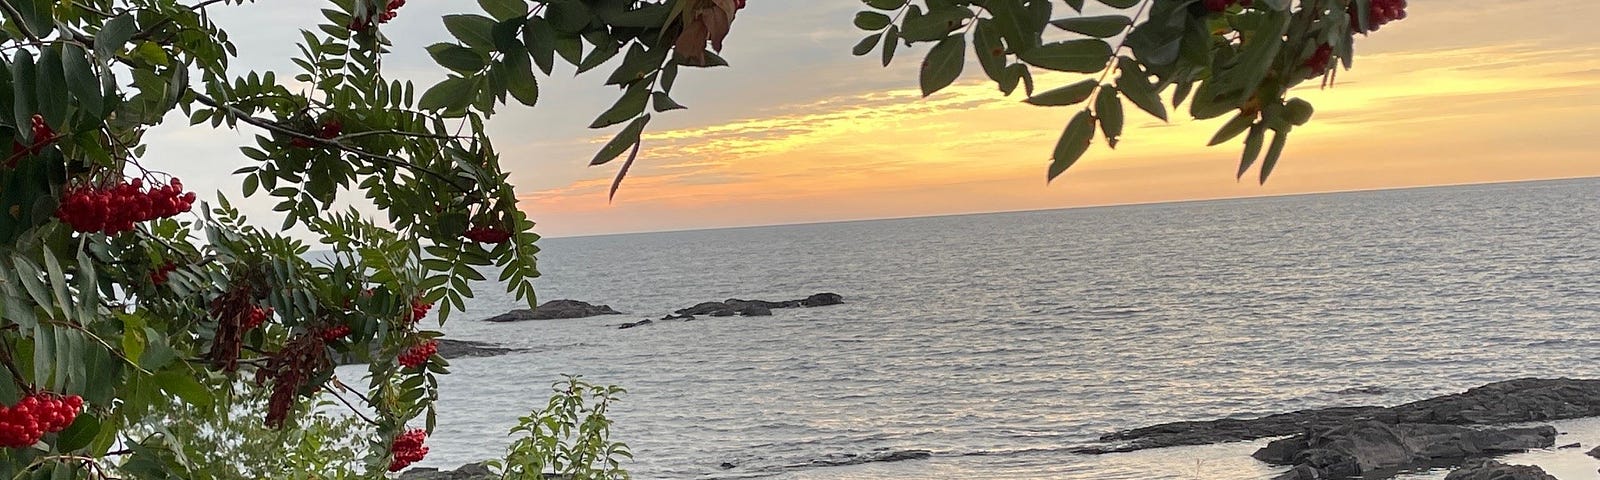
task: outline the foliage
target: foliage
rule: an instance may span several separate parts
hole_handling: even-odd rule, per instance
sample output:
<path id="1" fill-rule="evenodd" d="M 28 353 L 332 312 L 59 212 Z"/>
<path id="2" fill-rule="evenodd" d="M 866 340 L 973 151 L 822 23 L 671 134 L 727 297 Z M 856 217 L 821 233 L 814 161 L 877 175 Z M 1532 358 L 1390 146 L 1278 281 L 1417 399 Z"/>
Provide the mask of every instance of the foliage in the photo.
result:
<path id="1" fill-rule="evenodd" d="M 505 460 L 490 463 L 506 480 L 542 480 L 548 476 L 576 480 L 606 480 L 631 478 L 621 467 L 621 459 L 633 457 L 625 443 L 612 441 L 609 434 L 612 421 L 606 415 L 610 406 L 624 390 L 615 386 L 600 386 L 589 384 L 574 376 L 569 376 L 563 381 L 555 384 L 555 393 L 544 408 L 520 419 L 518 425 L 511 429 L 511 435 L 525 434 L 510 445 Z"/>
<path id="2" fill-rule="evenodd" d="M 404 436 L 406 458 L 426 452 L 418 440 L 434 427 L 438 380 L 448 364 L 428 347 L 439 334 L 419 326 L 435 302 L 440 323 L 464 307 L 481 267 L 496 267 L 509 292 L 533 305 L 531 278 L 538 276 L 533 224 L 521 210 L 484 125 L 510 101 L 531 107 L 539 100 L 539 75 L 552 75 L 558 58 L 581 73 L 614 64 L 604 83 L 621 89 L 620 99 L 590 125 L 621 128 L 590 162 L 604 165 L 631 151 L 617 174 L 618 183 L 638 155 L 651 114 L 684 108 L 670 96 L 681 68 L 727 65 L 718 54 L 743 0 L 478 0 L 483 13 L 456 13 L 441 19 L 455 40 L 426 48 L 449 76 L 426 89 L 384 76 L 385 24 L 404 20 L 404 0 L 329 0 L 314 28 L 302 30 L 293 73 L 243 71 L 229 66 L 239 52 L 207 13 L 216 8 L 249 8 L 247 0 L 0 0 L 0 136 L 14 140 L 0 170 L 0 405 L 9 408 L 25 397 L 82 400 L 71 424 L 28 447 L 0 449 L 0 477 L 240 478 L 261 473 L 229 463 L 235 453 L 291 476 L 377 477 L 410 463 L 396 458 L 396 438 Z M 1281 154 L 1287 133 L 1310 118 L 1310 105 L 1283 96 L 1333 58 L 1350 67 L 1354 30 L 1370 31 L 1368 0 L 1218 2 L 1194 0 L 1099 0 L 1134 15 L 1052 18 L 1052 2 L 1041 0 L 864 0 L 873 9 L 856 17 L 856 26 L 877 32 L 856 53 L 882 48 L 885 64 L 901 44 L 933 43 L 920 74 L 928 95 L 958 79 L 969 47 L 1006 94 L 1023 85 L 1034 105 L 1089 105 L 1070 122 L 1050 170 L 1053 178 L 1084 154 L 1098 127 L 1111 146 L 1121 133 L 1123 99 L 1164 120 L 1163 91 L 1204 119 L 1239 111 L 1212 143 L 1248 133 L 1241 173 L 1255 163 L 1269 130 L 1275 133 L 1260 169 L 1264 180 Z M 516 429 L 531 436 L 513 447 L 507 472 L 553 471 L 618 479 L 627 447 L 609 441 L 606 408 L 620 390 L 567 380 L 563 394 Z M 285 223 L 269 230 L 250 224 L 223 195 L 190 215 L 195 195 L 155 166 L 181 160 L 146 157 L 145 134 L 179 111 L 193 127 L 255 132 L 250 145 L 242 147 L 241 195 L 272 198 Z M 327 421 L 313 405 L 326 393 L 361 422 L 350 444 L 327 441 L 351 424 Z M 1035 93 L 1032 68 L 1100 74 L 1101 78 Z M 364 388 L 353 388 L 335 375 L 336 358 L 366 363 Z M 375 208 L 380 218 L 330 208 L 351 202 Z M 1085 38 L 1044 41 L 1050 25 Z M 314 247 L 283 235 L 293 228 L 317 239 Z M 266 446 L 293 442 L 310 450 Z"/>
<path id="3" fill-rule="evenodd" d="M 1325 87 L 1332 84 L 1338 63 L 1351 68 L 1356 33 L 1373 31 L 1383 22 L 1404 17 L 1404 0 L 1096 0 L 1100 7 L 1117 13 L 1084 16 L 1085 0 L 1065 0 L 1072 13 L 1057 18 L 1053 0 L 862 0 L 870 8 L 856 15 L 855 26 L 873 32 L 855 47 L 856 56 L 873 53 L 881 42 L 882 64 L 889 65 L 901 44 L 933 43 L 920 68 L 919 81 L 925 97 L 948 86 L 962 74 L 969 49 L 983 71 L 1008 96 L 1021 85 L 1030 104 L 1049 107 L 1082 106 L 1067 124 L 1053 153 L 1047 177 L 1054 180 L 1087 153 L 1098 129 L 1107 146 L 1115 149 L 1125 126 L 1124 100 L 1153 117 L 1167 122 L 1170 113 L 1162 98 L 1169 97 L 1174 110 L 1188 101 L 1190 115 L 1200 120 L 1234 114 L 1208 143 L 1214 146 L 1245 135 L 1243 152 L 1237 173 L 1241 177 L 1259 162 L 1259 180 L 1265 183 L 1281 157 L 1290 131 L 1309 122 L 1314 108 L 1302 98 L 1287 98 L 1290 90 L 1308 80 L 1320 79 Z M 1036 89 L 1032 73 L 1035 69 L 1088 75 L 1058 88 Z M 1273 137 L 1262 155 L 1267 132 Z"/>

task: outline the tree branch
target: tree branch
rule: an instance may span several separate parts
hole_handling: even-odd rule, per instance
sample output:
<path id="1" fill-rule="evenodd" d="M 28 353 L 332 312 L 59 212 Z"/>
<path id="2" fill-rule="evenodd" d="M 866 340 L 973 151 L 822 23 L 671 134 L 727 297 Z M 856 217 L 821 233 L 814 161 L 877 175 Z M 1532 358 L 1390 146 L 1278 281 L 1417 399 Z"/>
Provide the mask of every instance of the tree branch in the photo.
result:
<path id="1" fill-rule="evenodd" d="M 23 20 L 21 13 L 16 8 L 9 0 L 0 0 L 0 6 L 22 34 L 36 44 L 43 42 L 30 29 Z"/>
<path id="2" fill-rule="evenodd" d="M 253 116 L 232 106 L 223 104 L 200 92 L 191 90 L 199 102 L 211 107 L 226 110 L 241 121 L 277 133 L 310 142 L 314 144 L 329 147 L 371 160 L 384 163 L 436 178 L 464 193 L 471 193 L 472 189 L 456 182 L 454 178 L 415 165 L 405 160 L 391 156 L 371 153 L 335 140 L 322 138 L 285 127 L 273 121 Z"/>

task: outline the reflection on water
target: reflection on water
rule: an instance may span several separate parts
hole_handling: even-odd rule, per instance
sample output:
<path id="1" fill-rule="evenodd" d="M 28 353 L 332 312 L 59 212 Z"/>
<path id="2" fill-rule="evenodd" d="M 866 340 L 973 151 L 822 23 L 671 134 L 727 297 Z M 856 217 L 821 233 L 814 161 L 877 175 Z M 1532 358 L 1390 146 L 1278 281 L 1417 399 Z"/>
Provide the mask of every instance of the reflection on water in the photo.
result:
<path id="1" fill-rule="evenodd" d="M 634 446 L 638 478 L 728 478 L 775 475 L 790 478 L 1263 478 L 1276 471 L 1247 457 L 1252 445 L 1220 445 L 1084 458 L 1064 451 L 1108 431 L 1166 421 L 1270 413 L 1314 407 L 1405 402 L 1503 379 L 1528 376 L 1600 376 L 1600 333 L 1600 180 L 1585 180 L 850 223 L 545 240 L 541 298 L 572 298 L 608 304 L 632 315 L 507 325 L 474 321 L 516 306 L 489 286 L 467 314 L 444 327 L 453 336 L 530 348 L 529 353 L 458 361 L 444 384 L 440 424 L 427 465 L 447 467 L 496 455 L 509 440 L 499 434 L 544 398 L 549 383 L 568 372 L 630 389 L 616 412 L 616 436 Z M 605 327 L 710 300 L 798 298 L 819 291 L 841 292 L 849 303 L 834 307 L 776 311 L 773 317 L 704 319 L 623 330 Z M 931 450 L 934 459 L 825 468 L 797 467 L 821 458 L 881 450 Z M 1335 393 L 1363 385 L 1382 387 L 1367 394 Z"/>

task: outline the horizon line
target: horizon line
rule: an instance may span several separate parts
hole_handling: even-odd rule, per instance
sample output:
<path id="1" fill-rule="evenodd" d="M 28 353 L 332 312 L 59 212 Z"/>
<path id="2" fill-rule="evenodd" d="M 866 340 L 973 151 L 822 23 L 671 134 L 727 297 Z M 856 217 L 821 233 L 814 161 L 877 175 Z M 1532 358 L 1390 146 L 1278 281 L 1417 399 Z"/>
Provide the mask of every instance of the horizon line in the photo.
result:
<path id="1" fill-rule="evenodd" d="M 574 239 L 600 237 L 747 229 L 775 227 L 821 225 L 882 221 L 939 218 L 999 214 L 1046 212 L 1190 203 L 1328 195 L 1352 193 L 1414 190 L 1476 186 L 1549 182 L 1589 179 L 1600 179 L 1600 175 L 1578 175 L 1580 176 L 1506 180 L 1351 189 L 1251 195 L 1224 196 L 1140 202 L 1112 203 L 1029 209 L 982 211 L 886 217 L 861 218 L 804 222 L 698 227 L 660 230 L 647 230 L 556 236 L 540 235 L 540 239 Z"/>

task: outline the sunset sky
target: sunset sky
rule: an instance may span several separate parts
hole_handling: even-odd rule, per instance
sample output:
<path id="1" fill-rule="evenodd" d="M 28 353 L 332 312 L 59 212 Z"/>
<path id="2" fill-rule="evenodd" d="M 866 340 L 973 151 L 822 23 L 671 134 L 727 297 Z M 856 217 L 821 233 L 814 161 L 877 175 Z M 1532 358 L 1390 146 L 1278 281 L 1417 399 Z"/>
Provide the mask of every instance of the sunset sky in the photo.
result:
<path id="1" fill-rule="evenodd" d="M 842 220 L 1600 175 L 1600 41 L 1593 36 L 1600 3 L 1587 0 L 1410 0 L 1410 18 L 1357 41 L 1356 69 L 1340 73 L 1338 87 L 1321 92 L 1314 86 L 1294 92 L 1319 107 L 1312 124 L 1295 131 L 1280 167 L 1266 186 L 1233 178 L 1240 145 L 1203 146 L 1222 120 L 1194 122 L 1176 114 L 1172 124 L 1134 116 L 1117 151 L 1098 143 L 1083 161 L 1051 185 L 1045 183 L 1046 164 L 1058 134 L 1075 109 L 1033 107 L 1000 95 L 971 58 L 958 84 L 926 100 L 917 93 L 916 67 L 927 47 L 901 51 L 897 64 L 884 70 L 874 56 L 852 57 L 848 50 L 862 35 L 849 23 L 860 2 L 847 0 L 752 0 L 738 18 L 724 52 L 733 68 L 685 71 L 673 96 L 691 109 L 659 115 L 646 133 L 643 154 L 614 203 L 605 194 L 616 165 L 586 167 L 595 150 L 615 132 L 585 128 L 618 94 L 600 85 L 609 69 L 573 78 L 570 67 L 541 82 L 543 97 L 538 108 L 505 108 L 490 129 L 526 209 L 548 236 Z M 295 0 L 215 9 L 220 24 L 231 29 L 243 57 L 235 67 L 276 70 L 288 78 L 296 25 L 307 25 L 320 2 Z M 227 174 L 247 161 L 232 148 L 255 133 L 236 134 L 175 124 L 152 135 L 149 162 L 237 199 L 238 179 Z M 385 62 L 390 74 L 429 85 L 444 75 L 423 53 L 423 46 L 448 39 L 438 15 L 476 6 L 464 0 L 412 0 L 385 30 L 397 40 L 396 54 Z M 247 214 L 271 222 L 270 201 L 259 198 L 245 203 Z M 1042 76 L 1045 89 L 1075 79 L 1071 76 Z M 163 157 L 209 161 L 167 163 Z"/>

